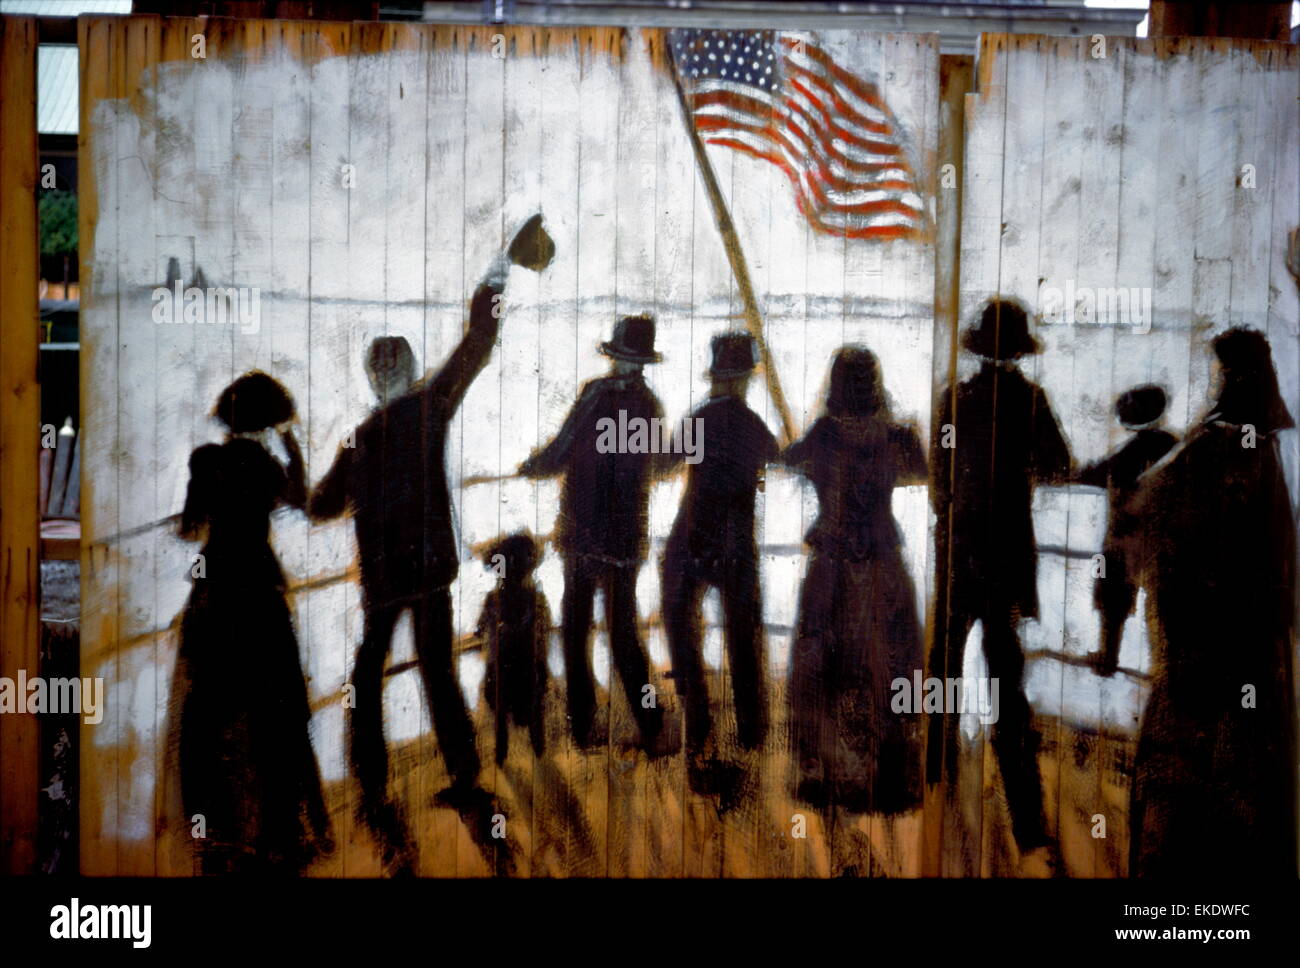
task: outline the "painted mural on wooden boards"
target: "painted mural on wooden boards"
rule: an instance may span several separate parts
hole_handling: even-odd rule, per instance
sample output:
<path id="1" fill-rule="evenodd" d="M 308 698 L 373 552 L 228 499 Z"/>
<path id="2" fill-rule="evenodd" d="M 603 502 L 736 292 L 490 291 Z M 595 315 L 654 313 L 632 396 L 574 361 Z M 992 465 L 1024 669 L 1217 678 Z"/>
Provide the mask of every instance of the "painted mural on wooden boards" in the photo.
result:
<path id="1" fill-rule="evenodd" d="M 971 95 L 943 89 L 936 37 L 848 32 L 476 28 L 130 17 L 83 23 L 83 459 L 83 674 L 107 683 L 103 722 L 83 727 L 82 871 L 133 876 L 277 871 L 315 876 L 719 877 L 1149 875 L 1220 869 L 1294 872 L 1298 311 L 1296 49 L 1281 44 L 1115 39 L 1099 59 L 1083 39 L 985 36 Z"/>

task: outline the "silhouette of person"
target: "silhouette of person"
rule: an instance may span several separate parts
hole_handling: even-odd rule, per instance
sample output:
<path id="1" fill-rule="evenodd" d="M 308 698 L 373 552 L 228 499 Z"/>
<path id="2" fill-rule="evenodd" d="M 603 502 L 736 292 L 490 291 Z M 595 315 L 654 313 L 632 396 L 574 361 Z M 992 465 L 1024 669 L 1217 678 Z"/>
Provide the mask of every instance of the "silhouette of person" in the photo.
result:
<path id="1" fill-rule="evenodd" d="M 700 451 L 697 463 L 691 465 L 685 494 L 662 559 L 663 620 L 679 694 L 684 697 L 687 748 L 692 758 L 694 786 L 710 787 L 703 769 L 713 728 L 701 651 L 702 642 L 701 599 L 709 586 L 719 589 L 724 619 L 724 636 L 730 660 L 738 745 L 745 750 L 759 749 L 767 733 L 767 703 L 764 674 L 761 601 L 757 550 L 754 537 L 755 492 L 766 464 L 777 458 L 778 443 L 761 418 L 745 404 L 745 394 L 758 359 L 756 343 L 747 332 L 717 334 L 711 341 L 710 398 L 689 416 Z M 674 468 L 685 457 L 685 446 L 675 446 L 661 461 L 664 471 Z"/>
<path id="2" fill-rule="evenodd" d="M 485 566 L 499 571 L 500 583 L 485 599 L 476 632 L 485 645 L 486 669 L 483 689 L 486 702 L 495 715 L 495 762 L 504 765 L 508 751 L 510 723 L 527 728 L 535 755 L 541 757 L 545 747 L 545 696 L 549 680 L 547 653 L 551 623 L 550 610 L 545 596 L 535 584 L 532 577 L 542 555 L 532 535 L 520 531 L 495 542 L 484 555 Z"/>
<path id="3" fill-rule="evenodd" d="M 791 657 L 790 688 L 792 746 L 796 757 L 796 798 L 817 808 L 895 814 L 920 806 L 922 794 L 921 722 L 917 717 L 895 714 L 891 708 L 891 684 L 896 677 L 909 677 L 924 664 L 923 644 L 913 585 L 902 557 L 901 536 L 890 506 L 895 486 L 925 482 L 928 468 L 917 431 L 892 420 L 877 359 L 868 349 L 846 345 L 835 354 L 824 415 L 781 458 L 809 478 L 818 495 L 819 515 L 806 536 L 811 556 L 801 594 L 797 632 Z"/>
<path id="4" fill-rule="evenodd" d="M 1130 874 L 1134 876 L 1296 876 L 1296 751 L 1293 659 L 1296 606 L 1296 533 L 1276 435 L 1295 425 L 1280 395 L 1267 339 L 1259 332 L 1239 328 L 1226 331 L 1212 341 L 1221 392 L 1208 414 L 1163 463 L 1155 466 L 1141 483 L 1134 512 L 1147 526 L 1143 578 L 1153 619 L 1150 695 L 1142 715 L 1135 758 L 1131 810 Z"/>
<path id="5" fill-rule="evenodd" d="M 605 420 L 627 427 L 662 418 L 661 405 L 643 378 L 642 368 L 663 358 L 654 349 L 655 323 L 651 316 L 630 316 L 618 320 L 611 340 L 602 344 L 601 351 L 612 359 L 611 374 L 588 382 L 555 438 L 520 465 L 519 473 L 530 478 L 564 474 L 556 541 L 564 560 L 565 587 L 561 604 L 568 708 L 572 733 L 578 747 L 592 749 L 606 741 L 595 734 L 596 697 L 588 646 L 596 588 L 603 588 L 612 656 L 646 750 L 653 753 L 664 723 L 661 707 L 644 703 L 643 687 L 651 683 L 649 663 L 637 628 L 636 577 L 647 552 L 648 504 L 654 454 L 618 445 L 606 447 Z"/>
<path id="6" fill-rule="evenodd" d="M 213 414 L 229 430 L 225 443 L 200 446 L 189 457 L 190 478 L 179 530 L 183 539 L 204 541 L 191 570 L 193 589 L 182 615 L 176 676 L 177 736 L 182 798 L 187 819 L 199 814 L 206 819 L 207 835 L 201 846 L 201 864 L 206 873 L 272 869 L 298 873 L 319 854 L 331 850 L 330 825 L 309 733 L 311 713 L 291 612 L 285 597 L 286 582 L 269 540 L 269 514 L 280 502 L 301 510 L 304 503 L 303 459 L 287 426 L 279 434 L 289 460 L 284 468 L 263 445 L 264 431 L 294 419 L 294 403 L 285 389 L 269 375 L 253 370 L 223 390 Z"/>
<path id="7" fill-rule="evenodd" d="M 444 461 L 447 428 L 471 384 L 487 363 L 499 330 L 499 306 L 511 262 L 540 271 L 550 260 L 555 249 L 535 215 L 494 263 L 472 297 L 468 330 L 437 374 L 414 385 L 415 361 L 409 345 L 403 337 L 378 337 L 371 344 L 365 365 L 380 406 L 355 430 L 355 446 L 344 445 L 308 503 L 312 519 L 326 520 L 351 511 L 359 549 L 365 626 L 353 673 L 356 707 L 350 711 L 350 757 L 361 787 L 360 817 L 378 835 L 387 862 L 407 863 L 408 837 L 402 817 L 387 795 L 389 760 L 382 729 L 382 680 L 394 628 L 402 612 L 411 610 L 416 653 L 440 749 L 453 783 L 439 798 L 453 806 L 473 798 L 480 766 L 471 721 L 455 673 L 452 652 L 453 631 L 450 590 L 459 566 Z"/>
<path id="8" fill-rule="evenodd" d="M 1018 635 L 1019 620 L 1038 616 L 1036 547 L 1031 512 L 1032 488 L 1037 484 L 1066 480 L 1071 459 L 1044 391 L 1021 374 L 1014 361 L 1041 348 L 1030 332 L 1025 308 L 1013 301 L 993 299 L 984 305 L 977 324 L 964 333 L 963 348 L 981 358 L 981 367 L 973 377 L 943 391 L 934 430 L 931 498 L 937 515 L 936 535 L 937 615 L 930 658 L 930 675 L 945 678 L 961 676 L 966 638 L 975 621 L 981 621 L 988 675 L 999 680 L 1002 699 L 998 721 L 992 726 L 992 742 L 1004 781 L 1014 836 L 1022 855 L 1047 845 L 1037 753 L 1040 738 L 1032 726 L 1032 711 L 1023 690 L 1024 659 Z M 959 715 L 952 709 L 929 722 L 927 778 L 931 783 L 956 774 Z"/>
<path id="9" fill-rule="evenodd" d="M 1166 408 L 1166 394 L 1162 387 L 1148 384 L 1127 390 L 1116 402 L 1116 414 L 1121 424 L 1134 432 L 1132 438 L 1115 453 L 1081 470 L 1077 479 L 1081 483 L 1107 489 L 1109 498 L 1108 524 L 1103 546 L 1105 573 L 1097 578 L 1094 588 L 1094 601 L 1102 620 L 1101 649 L 1093 658 L 1099 673 L 1109 675 L 1116 671 L 1124 624 L 1135 608 L 1138 582 L 1129 563 L 1134 553 L 1129 547 L 1135 535 L 1140 535 L 1140 522 L 1134 519 L 1130 507 L 1140 475 L 1164 457 L 1177 444 L 1177 436 L 1157 426 Z"/>

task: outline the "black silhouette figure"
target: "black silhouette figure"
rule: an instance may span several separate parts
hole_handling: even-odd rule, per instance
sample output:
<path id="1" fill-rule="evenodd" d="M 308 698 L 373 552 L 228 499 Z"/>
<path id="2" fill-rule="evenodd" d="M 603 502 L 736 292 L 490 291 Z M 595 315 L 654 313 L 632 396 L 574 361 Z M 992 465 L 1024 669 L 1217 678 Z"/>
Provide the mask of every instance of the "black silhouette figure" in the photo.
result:
<path id="1" fill-rule="evenodd" d="M 1177 443 L 1177 436 L 1156 426 L 1165 411 L 1166 395 L 1161 386 L 1144 385 L 1128 390 L 1116 402 L 1116 414 L 1121 424 L 1134 432 L 1133 437 L 1115 453 L 1081 471 L 1078 477 L 1080 483 L 1106 488 L 1109 496 L 1109 518 L 1102 550 L 1106 572 L 1097 578 L 1094 588 L 1094 601 L 1102 620 L 1101 648 L 1094 660 L 1099 674 L 1110 675 L 1116 671 L 1124 626 L 1135 607 L 1138 586 L 1130 561 L 1137 552 L 1129 547 L 1140 538 L 1141 524 L 1133 516 L 1131 506 L 1140 476 L 1165 456 Z"/>
<path id="2" fill-rule="evenodd" d="M 811 555 L 801 595 L 790 676 L 792 745 L 796 758 L 796 798 L 817 808 L 895 814 L 920 806 L 922 794 L 921 720 L 892 712 L 890 685 L 896 677 L 909 677 L 924 664 L 923 645 L 913 585 L 902 556 L 902 540 L 890 506 L 895 486 L 925 482 L 927 471 L 923 447 L 915 430 L 891 420 L 877 357 L 863 347 L 840 348 L 832 364 L 826 412 L 781 458 L 807 476 L 816 488 L 820 512 L 806 538 Z"/>
<path id="3" fill-rule="evenodd" d="M 745 404 L 745 393 L 757 362 L 757 347 L 748 333 L 724 333 L 712 339 L 711 398 L 689 416 L 701 450 L 698 463 L 691 466 L 684 499 L 671 532 L 662 562 L 663 618 L 679 695 L 684 696 L 687 747 L 692 757 L 692 779 L 697 787 L 709 788 L 707 756 L 713 727 L 702 659 L 701 599 L 709 586 L 719 589 L 724 619 L 724 637 L 729 653 L 739 747 L 748 751 L 760 748 L 767 731 L 767 703 L 764 674 L 761 601 L 757 550 L 754 537 L 755 496 L 765 465 L 776 459 L 779 445 L 760 417 Z M 675 446 L 664 462 L 666 470 L 683 460 L 685 448 Z"/>
<path id="4" fill-rule="evenodd" d="M 601 438 L 605 418 L 627 427 L 640 420 L 662 420 L 662 406 L 643 379 L 642 368 L 662 358 L 654 349 L 655 322 L 651 316 L 635 316 L 619 319 L 612 340 L 602 344 L 601 351 L 613 360 L 611 375 L 588 382 L 555 439 L 520 465 L 519 474 L 535 478 L 564 474 L 556 540 L 563 558 L 565 587 L 561 607 L 570 727 L 577 746 L 589 749 L 605 743 L 595 732 L 596 697 L 588 647 L 594 596 L 598 586 L 604 590 L 610 649 L 646 751 L 655 752 L 664 717 L 656 699 L 652 707 L 643 702 L 643 687 L 651 683 L 649 663 L 638 631 L 635 589 L 637 573 L 647 554 L 648 504 L 654 454 L 620 446 L 606 447 Z"/>
<path id="5" fill-rule="evenodd" d="M 989 676 L 1000 679 L 1001 718 L 992 727 L 992 742 L 1004 781 L 1015 838 L 1022 854 L 1047 845 L 1037 753 L 1039 741 L 1022 683 L 1024 660 L 1017 629 L 1020 619 L 1038 617 L 1036 545 L 1031 514 L 1032 487 L 1068 478 L 1070 455 L 1044 391 L 1021 374 L 1014 361 L 1041 348 L 1029 331 L 1026 310 L 1015 302 L 994 299 L 984 305 L 978 324 L 964 333 L 963 348 L 983 359 L 978 373 L 954 387 L 945 388 L 934 428 L 932 498 L 936 513 L 937 620 L 930 658 L 930 676 L 960 677 L 966 638 L 975 621 L 981 621 Z M 931 720 L 928 738 L 927 780 L 935 782 L 956 772 L 959 718 L 955 710 Z"/>
<path id="6" fill-rule="evenodd" d="M 545 748 L 545 697 L 549 679 L 546 656 L 552 619 L 547 600 L 532 578 L 542 554 L 530 534 L 519 532 L 494 543 L 484 555 L 485 564 L 499 573 L 502 579 L 485 600 L 476 632 L 486 647 L 486 671 L 483 694 L 495 717 L 495 762 L 504 765 L 508 752 L 510 723 L 527 728 L 534 753 L 540 758 Z"/>
<path id="7" fill-rule="evenodd" d="M 186 500 L 179 525 L 182 538 L 205 541 L 191 571 L 193 588 L 182 618 L 174 695 L 178 711 L 178 748 L 182 799 L 188 822 L 198 813 L 206 819 L 207 835 L 200 843 L 202 869 L 208 873 L 274 869 L 296 874 L 319 854 L 331 850 L 330 827 L 309 732 L 311 714 L 292 617 L 285 596 L 286 582 L 269 540 L 269 515 L 280 502 L 301 509 L 305 499 L 302 455 L 290 430 L 279 434 L 289 458 L 284 468 L 258 440 L 262 432 L 294 418 L 294 404 L 286 390 L 270 376 L 254 370 L 224 389 L 213 413 L 229 430 L 225 443 L 204 445 L 192 452 Z"/>
<path id="8" fill-rule="evenodd" d="M 336 460 L 310 499 L 309 512 L 315 520 L 329 519 L 351 511 L 359 548 L 365 627 L 353 674 L 356 707 L 350 711 L 350 755 L 362 792 L 359 814 L 379 838 L 387 862 L 405 865 L 411 860 L 405 822 L 387 794 L 389 760 L 382 729 L 382 681 L 393 630 L 403 610 L 411 610 L 416 653 L 437 737 L 453 785 L 439 799 L 454 806 L 477 800 L 476 783 L 480 767 L 471 721 L 455 673 L 452 652 L 453 626 L 449 587 L 459 567 L 444 461 L 447 428 L 472 382 L 486 364 L 499 331 L 499 304 L 510 262 L 540 270 L 555 250 L 536 215 L 498 258 L 472 297 L 468 330 L 438 373 L 413 386 L 416 364 L 408 342 L 402 337 L 381 337 L 372 341 L 366 367 L 380 407 L 355 430 L 354 446 L 341 446 Z"/>
<path id="9" fill-rule="evenodd" d="M 1296 876 L 1296 751 L 1293 662 L 1296 603 L 1296 533 L 1280 457 L 1277 433 L 1295 425 L 1280 395 L 1267 339 L 1260 332 L 1233 328 L 1212 342 L 1221 373 L 1221 393 L 1205 418 L 1163 464 L 1152 469 L 1142 483 L 1134 511 L 1147 526 L 1144 578 L 1153 617 L 1150 697 L 1142 714 L 1132 791 L 1130 875 L 1138 876 Z"/>

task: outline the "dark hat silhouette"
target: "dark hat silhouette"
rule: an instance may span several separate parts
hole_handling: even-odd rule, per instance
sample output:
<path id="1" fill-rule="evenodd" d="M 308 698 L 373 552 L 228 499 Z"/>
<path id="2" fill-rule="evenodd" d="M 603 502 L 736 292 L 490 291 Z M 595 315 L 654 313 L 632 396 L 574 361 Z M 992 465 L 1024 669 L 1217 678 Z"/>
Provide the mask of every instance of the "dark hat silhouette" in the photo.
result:
<path id="1" fill-rule="evenodd" d="M 832 364 L 826 410 L 832 416 L 867 416 L 875 414 L 885 408 L 886 400 L 879 363 L 875 355 L 868 349 L 858 346 L 846 346 L 838 350 Z"/>
<path id="2" fill-rule="evenodd" d="M 528 532 L 523 531 L 510 534 L 492 543 L 483 554 L 485 566 L 492 567 L 496 556 L 501 555 L 504 559 L 504 575 L 507 580 L 518 580 L 533 572 L 541 561 L 541 550 L 535 538 Z"/>
<path id="3" fill-rule="evenodd" d="M 1129 389 L 1117 399 L 1115 408 L 1119 421 L 1126 426 L 1136 427 L 1148 424 L 1157 419 L 1164 413 L 1167 403 L 1167 397 L 1163 388 L 1154 384 L 1146 384 Z"/>
<path id="4" fill-rule="evenodd" d="M 615 325 L 612 340 L 601 343 L 601 351 L 612 358 L 628 362 L 644 364 L 660 362 L 663 356 L 654 350 L 655 332 L 655 319 L 649 315 L 621 317 Z"/>
<path id="5" fill-rule="evenodd" d="M 256 432 L 292 419 L 296 413 L 293 398 L 278 381 L 261 371 L 252 371 L 239 378 L 223 390 L 212 414 L 234 433 Z"/>
<path id="6" fill-rule="evenodd" d="M 752 336 L 745 332 L 728 332 L 715 335 L 711 341 L 712 362 L 708 372 L 711 377 L 722 379 L 729 379 L 746 375 L 754 371 L 759 359 L 757 345 Z"/>
<path id="7" fill-rule="evenodd" d="M 979 356 L 995 360 L 1008 360 L 1042 351 L 1040 344 L 1029 332 L 1027 312 L 1022 305 L 1012 300 L 991 299 L 985 303 L 977 324 L 967 329 L 962 340 L 962 347 Z"/>

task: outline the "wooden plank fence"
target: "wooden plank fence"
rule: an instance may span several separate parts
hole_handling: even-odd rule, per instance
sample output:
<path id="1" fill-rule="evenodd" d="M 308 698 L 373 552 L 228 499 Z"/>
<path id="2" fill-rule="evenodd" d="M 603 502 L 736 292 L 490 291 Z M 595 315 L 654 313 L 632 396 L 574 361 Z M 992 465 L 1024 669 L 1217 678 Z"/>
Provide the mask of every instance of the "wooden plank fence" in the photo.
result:
<path id="1" fill-rule="evenodd" d="M 1123 633 L 1116 676 L 1099 677 L 1090 663 L 1102 637 L 1092 579 L 1106 540 L 1107 495 L 1077 475 L 1127 441 L 1114 406 L 1125 390 L 1154 382 L 1169 395 L 1162 426 L 1181 438 L 1202 421 L 1214 396 L 1211 339 L 1236 326 L 1266 335 L 1286 407 L 1300 413 L 1300 305 L 1286 240 L 1300 221 L 1300 63 L 1295 46 L 1255 41 L 985 35 L 975 63 L 940 57 L 934 36 L 856 33 L 707 35 L 718 41 L 807 44 L 879 92 L 923 207 L 919 231 L 889 240 L 817 230 L 780 165 L 725 144 L 695 145 L 676 84 L 691 84 L 680 35 L 654 30 L 471 27 L 140 17 L 81 17 L 82 675 L 106 681 L 105 718 L 81 730 L 81 871 L 93 875 L 175 876 L 205 870 L 195 821 L 182 807 L 177 661 L 186 602 L 204 580 L 196 546 L 176 533 L 196 449 L 224 438 L 213 408 L 224 389 L 252 370 L 269 374 L 293 395 L 307 487 L 314 490 L 376 404 L 366 360 L 375 339 L 404 337 L 420 372 L 436 372 L 467 332 L 473 292 L 526 217 L 540 211 L 557 252 L 540 273 L 511 267 L 494 348 L 448 423 L 445 460 L 460 571 L 450 589 L 456 678 L 471 708 L 483 800 L 459 804 L 421 677 L 412 615 L 399 618 L 381 689 L 392 801 L 405 813 L 411 844 L 395 853 L 369 822 L 346 738 L 367 616 L 352 517 L 318 522 L 291 508 L 270 515 L 270 545 L 284 573 L 332 848 L 304 869 L 314 877 L 373 877 L 408 866 L 423 877 L 535 877 L 1122 876 L 1129 872 L 1130 798 L 1135 744 L 1153 658 L 1144 591 Z M 789 681 L 817 496 L 805 477 L 773 463 L 756 503 L 771 736 L 760 752 L 742 750 L 718 599 L 705 597 L 704 653 L 720 758 L 740 764 L 748 780 L 733 803 L 697 790 L 686 750 L 648 758 L 619 679 L 609 627 L 597 618 L 592 647 L 602 745 L 577 746 L 568 724 L 561 627 L 565 567 L 556 544 L 559 481 L 518 476 L 518 465 L 557 434 L 584 385 L 607 368 L 599 348 L 620 316 L 652 313 L 663 361 L 644 372 L 671 419 L 706 400 L 711 338 L 750 326 L 767 356 L 746 400 L 774 435 L 804 435 L 824 411 L 833 354 L 852 343 L 876 354 L 895 419 L 936 441 L 947 392 L 979 369 L 963 338 L 990 297 L 1021 301 L 1042 350 L 1017 364 L 1048 400 L 1071 458 L 1070 475 L 1034 489 L 1038 615 L 1018 621 L 1048 852 L 1018 842 L 1013 792 L 989 727 L 962 715 L 956 773 L 926 788 L 924 806 L 895 815 L 810 807 L 796 795 Z M 6 334 L 0 353 L 0 544 L 4 557 L 0 675 L 36 666 L 36 450 L 35 326 L 27 349 L 14 320 L 35 316 L 34 24 L 1 17 L 0 307 Z M 480 561 L 495 538 L 524 528 L 544 541 L 536 582 L 550 603 L 543 755 L 518 731 L 498 764 L 477 620 L 497 579 Z M 637 571 L 637 619 L 670 735 L 682 733 L 683 707 L 663 625 L 660 559 L 685 489 L 680 473 L 650 491 L 650 555 Z M 948 620 L 930 489 L 912 482 L 893 491 L 892 508 L 927 645 Z M 35 719 L 0 717 L 5 791 L 35 786 Z M 158 290 L 225 288 L 233 321 L 160 322 Z M 6 871 L 30 865 L 36 802 L 5 792 L 0 821 Z M 1300 505 L 1300 448 L 1294 428 L 1276 435 L 1292 506 Z M 972 628 L 957 675 L 992 676 L 982 621 Z M 281 465 L 293 463 L 282 441 L 262 437 Z"/>

